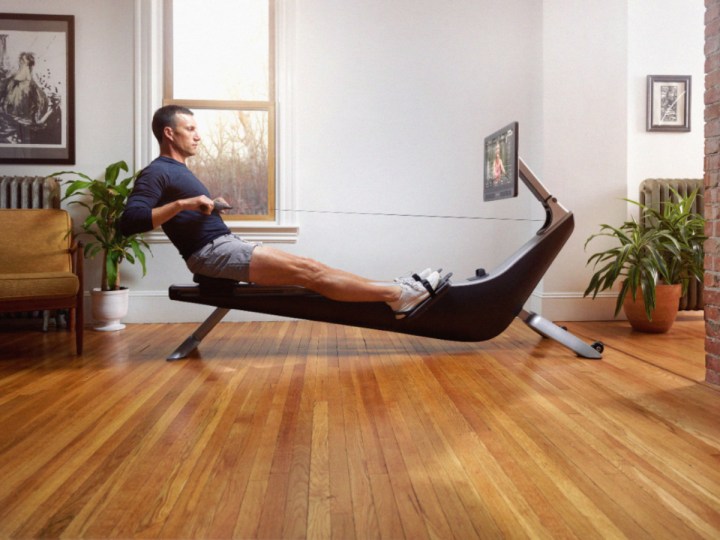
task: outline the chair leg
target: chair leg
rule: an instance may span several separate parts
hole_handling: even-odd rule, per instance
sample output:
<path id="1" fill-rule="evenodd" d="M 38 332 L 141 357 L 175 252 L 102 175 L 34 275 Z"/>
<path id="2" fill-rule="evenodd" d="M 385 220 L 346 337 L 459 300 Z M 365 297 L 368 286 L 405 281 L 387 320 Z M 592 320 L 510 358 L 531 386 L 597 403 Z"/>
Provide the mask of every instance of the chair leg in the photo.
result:
<path id="1" fill-rule="evenodd" d="M 68 330 L 75 333 L 76 351 L 76 355 L 82 355 L 83 349 L 83 333 L 84 329 L 83 312 L 82 308 L 70 308 L 68 326 Z"/>
<path id="2" fill-rule="evenodd" d="M 74 322 L 76 337 L 76 355 L 82 355 L 83 351 L 84 323 L 84 298 L 82 270 L 82 256 L 78 256 L 79 288 L 77 293 L 75 309 L 69 313 L 69 319 Z"/>
<path id="3" fill-rule="evenodd" d="M 83 330 L 82 326 L 78 325 L 76 329 L 76 355 L 81 356 L 83 352 Z"/>

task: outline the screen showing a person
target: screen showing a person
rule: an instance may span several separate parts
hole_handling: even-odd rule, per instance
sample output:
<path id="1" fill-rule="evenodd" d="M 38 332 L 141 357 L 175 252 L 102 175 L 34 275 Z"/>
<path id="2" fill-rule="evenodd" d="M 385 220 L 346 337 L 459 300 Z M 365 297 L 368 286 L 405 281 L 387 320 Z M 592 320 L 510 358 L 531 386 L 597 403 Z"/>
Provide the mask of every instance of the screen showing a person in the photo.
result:
<path id="1" fill-rule="evenodd" d="M 483 197 L 485 201 L 491 201 L 518 196 L 518 122 L 513 122 L 485 138 L 484 145 L 484 184 Z"/>

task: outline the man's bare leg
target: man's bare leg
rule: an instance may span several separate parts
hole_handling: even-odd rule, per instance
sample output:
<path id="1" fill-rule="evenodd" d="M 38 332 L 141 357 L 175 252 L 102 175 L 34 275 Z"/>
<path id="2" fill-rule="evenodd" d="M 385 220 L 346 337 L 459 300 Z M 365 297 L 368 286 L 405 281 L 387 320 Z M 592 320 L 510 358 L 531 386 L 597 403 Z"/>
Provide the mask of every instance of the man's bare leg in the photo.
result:
<path id="1" fill-rule="evenodd" d="M 354 302 L 396 302 L 400 297 L 402 288 L 398 285 L 374 282 L 363 277 L 327 266 L 312 259 L 295 255 L 266 246 L 259 246 L 254 249 L 250 265 L 249 279 L 252 283 L 268 286 L 301 286 L 334 300 Z"/>

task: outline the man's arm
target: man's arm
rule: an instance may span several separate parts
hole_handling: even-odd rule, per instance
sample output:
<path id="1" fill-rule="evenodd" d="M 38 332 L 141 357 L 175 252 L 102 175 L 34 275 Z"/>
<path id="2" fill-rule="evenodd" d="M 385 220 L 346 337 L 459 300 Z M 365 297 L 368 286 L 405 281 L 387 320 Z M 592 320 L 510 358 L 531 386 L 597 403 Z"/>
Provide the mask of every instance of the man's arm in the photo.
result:
<path id="1" fill-rule="evenodd" d="M 171 219 L 176 215 L 182 211 L 189 210 L 199 211 L 207 215 L 211 213 L 214 207 L 214 201 L 205 195 L 200 195 L 195 197 L 173 201 L 162 206 L 153 208 L 151 213 L 152 221 L 152 227 L 155 228 L 160 226 Z"/>
<path id="2" fill-rule="evenodd" d="M 122 215 L 120 223 L 120 230 L 125 236 L 146 232 L 161 226 L 182 211 L 189 210 L 198 211 L 208 215 L 213 211 L 214 205 L 213 200 L 203 194 L 195 197 L 177 200 L 158 207 L 152 207 L 146 202 L 139 198 L 131 198 Z"/>

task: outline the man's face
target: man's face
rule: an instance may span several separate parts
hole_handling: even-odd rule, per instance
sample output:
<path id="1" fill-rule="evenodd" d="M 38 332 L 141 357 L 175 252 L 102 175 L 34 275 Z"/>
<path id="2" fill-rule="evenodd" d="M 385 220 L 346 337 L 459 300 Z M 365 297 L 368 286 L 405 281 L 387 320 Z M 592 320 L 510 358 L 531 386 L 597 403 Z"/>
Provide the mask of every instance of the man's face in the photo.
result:
<path id="1" fill-rule="evenodd" d="M 193 156 L 196 154 L 200 138 L 194 116 L 185 114 L 175 114 L 176 125 L 174 129 L 169 127 L 165 131 L 166 135 L 174 149 L 185 158 Z"/>

